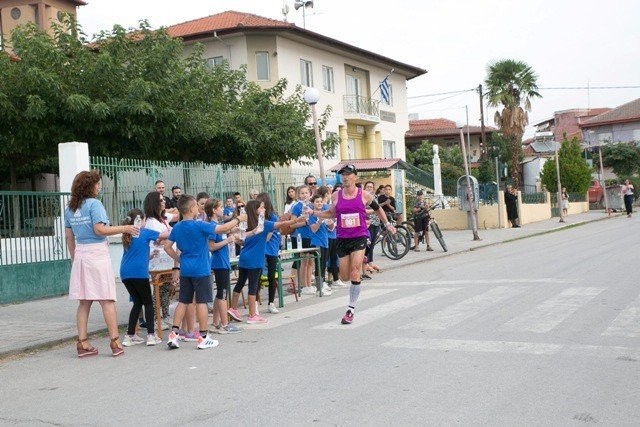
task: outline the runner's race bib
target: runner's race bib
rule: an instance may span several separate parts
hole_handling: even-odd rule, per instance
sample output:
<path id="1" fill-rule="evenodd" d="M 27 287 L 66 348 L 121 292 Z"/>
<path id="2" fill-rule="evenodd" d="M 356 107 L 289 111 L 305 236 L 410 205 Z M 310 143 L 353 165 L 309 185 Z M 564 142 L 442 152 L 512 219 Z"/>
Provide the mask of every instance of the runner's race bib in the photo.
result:
<path id="1" fill-rule="evenodd" d="M 340 219 L 342 228 L 352 228 L 359 227 L 360 225 L 360 215 L 357 213 L 349 213 L 347 214 L 341 214 Z"/>

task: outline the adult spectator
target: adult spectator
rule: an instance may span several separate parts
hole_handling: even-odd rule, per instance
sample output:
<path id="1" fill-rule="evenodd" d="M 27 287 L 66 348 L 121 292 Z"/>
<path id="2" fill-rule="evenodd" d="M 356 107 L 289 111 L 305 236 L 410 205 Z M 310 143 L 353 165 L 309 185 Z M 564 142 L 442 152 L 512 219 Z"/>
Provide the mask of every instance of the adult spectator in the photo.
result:
<path id="1" fill-rule="evenodd" d="M 517 224 L 518 217 L 517 199 L 518 201 L 517 191 L 511 185 L 507 185 L 506 190 L 504 194 L 504 199 L 507 212 L 507 219 L 511 224 L 513 229 L 521 227 Z"/>
<path id="2" fill-rule="evenodd" d="M 134 225 L 118 226 L 110 226 L 105 208 L 97 198 L 101 188 L 101 177 L 97 170 L 79 172 L 73 180 L 70 199 L 65 210 L 65 238 L 72 262 L 69 286 L 69 299 L 79 301 L 76 318 L 78 334 L 77 351 L 79 357 L 98 355 L 98 350 L 87 342 L 87 325 L 92 303 L 96 300 L 100 303 L 110 339 L 110 346 L 113 356 L 123 355 L 124 351 L 119 336 L 116 308 L 116 292 L 115 277 L 110 257 L 107 236 L 124 233 L 128 233 L 137 236 L 140 230 Z"/>
<path id="3" fill-rule="evenodd" d="M 182 194 L 182 188 L 176 185 L 172 187 L 171 192 L 172 192 L 172 196 L 168 205 L 165 199 L 165 210 L 170 211 L 172 217 L 169 225 L 172 227 L 179 221 L 180 217 L 177 211 L 177 206 L 178 200 Z"/>
<path id="4" fill-rule="evenodd" d="M 165 195 L 166 187 L 165 183 L 161 180 L 157 180 L 155 183 L 155 188 L 157 192 L 161 194 L 165 201 L 165 204 L 167 213 L 169 213 L 173 215 L 177 215 L 179 211 L 175 208 L 169 208 L 171 205 L 171 199 Z"/>
<path id="5" fill-rule="evenodd" d="M 626 179 L 624 184 L 621 189 L 621 193 L 622 193 L 626 211 L 628 217 L 630 218 L 632 215 L 632 206 L 634 199 L 634 187 L 630 180 Z"/>
<path id="6" fill-rule="evenodd" d="M 241 193 L 237 192 L 234 192 L 233 196 L 234 202 L 237 208 L 241 206 L 245 206 L 246 204 L 242 198 L 242 197 Z"/>
<path id="7" fill-rule="evenodd" d="M 257 189 L 252 188 L 249 192 L 249 196 L 250 200 L 256 200 L 259 193 Z"/>
<path id="8" fill-rule="evenodd" d="M 305 179 L 305 185 L 308 186 L 310 191 L 311 195 L 313 195 L 317 189 L 317 179 L 312 175 L 308 175 Z"/>
<path id="9" fill-rule="evenodd" d="M 388 218 L 395 218 L 396 210 L 396 203 L 395 199 L 392 195 L 392 189 L 391 185 L 386 185 L 384 189 L 384 193 L 378 196 L 378 203 L 382 208 L 386 214 Z"/>

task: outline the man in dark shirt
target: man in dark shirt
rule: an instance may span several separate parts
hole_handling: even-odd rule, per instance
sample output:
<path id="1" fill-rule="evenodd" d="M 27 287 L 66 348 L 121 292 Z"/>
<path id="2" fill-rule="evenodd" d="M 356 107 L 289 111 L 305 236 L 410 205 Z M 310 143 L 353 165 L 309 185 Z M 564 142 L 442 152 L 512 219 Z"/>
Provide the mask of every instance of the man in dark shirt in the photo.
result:
<path id="1" fill-rule="evenodd" d="M 378 203 L 383 209 L 387 215 L 387 218 L 395 218 L 396 208 L 396 203 L 395 199 L 392 195 L 391 197 L 392 189 L 391 185 L 386 185 L 384 193 L 378 197 Z"/>

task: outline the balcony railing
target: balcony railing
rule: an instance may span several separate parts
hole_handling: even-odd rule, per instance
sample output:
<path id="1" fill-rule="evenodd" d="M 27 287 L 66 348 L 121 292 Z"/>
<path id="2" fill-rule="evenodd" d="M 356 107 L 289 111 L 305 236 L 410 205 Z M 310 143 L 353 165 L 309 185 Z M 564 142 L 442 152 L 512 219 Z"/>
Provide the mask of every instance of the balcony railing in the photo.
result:
<path id="1" fill-rule="evenodd" d="M 356 95 L 343 95 L 344 113 L 346 119 L 358 121 L 369 124 L 370 123 L 380 123 L 380 118 L 379 105 L 380 101 L 365 97 Z"/>

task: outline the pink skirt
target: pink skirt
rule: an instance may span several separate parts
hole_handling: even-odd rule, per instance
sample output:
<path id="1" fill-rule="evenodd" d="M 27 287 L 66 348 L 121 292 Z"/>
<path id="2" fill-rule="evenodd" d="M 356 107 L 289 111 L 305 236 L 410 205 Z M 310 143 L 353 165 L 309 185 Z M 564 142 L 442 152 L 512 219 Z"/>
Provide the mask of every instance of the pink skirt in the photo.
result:
<path id="1" fill-rule="evenodd" d="M 70 276 L 69 293 L 69 299 L 74 300 L 109 300 L 116 301 L 116 294 L 115 275 L 112 266 L 107 242 L 103 242 L 92 244 L 77 244 L 75 250 L 75 254 Z"/>

